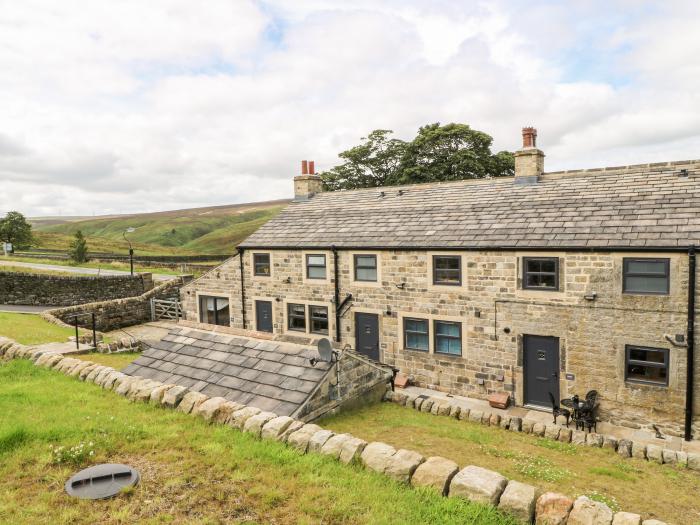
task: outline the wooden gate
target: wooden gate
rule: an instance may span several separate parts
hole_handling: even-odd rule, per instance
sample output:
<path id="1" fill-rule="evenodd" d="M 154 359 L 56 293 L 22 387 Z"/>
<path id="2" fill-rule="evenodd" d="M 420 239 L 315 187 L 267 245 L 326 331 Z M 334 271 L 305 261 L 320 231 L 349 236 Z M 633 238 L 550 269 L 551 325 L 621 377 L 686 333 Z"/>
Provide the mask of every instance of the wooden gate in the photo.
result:
<path id="1" fill-rule="evenodd" d="M 155 299 L 151 299 L 151 313 L 152 320 L 161 320 L 165 319 L 170 320 L 176 320 L 180 319 L 182 310 L 180 301 L 176 300 Z"/>

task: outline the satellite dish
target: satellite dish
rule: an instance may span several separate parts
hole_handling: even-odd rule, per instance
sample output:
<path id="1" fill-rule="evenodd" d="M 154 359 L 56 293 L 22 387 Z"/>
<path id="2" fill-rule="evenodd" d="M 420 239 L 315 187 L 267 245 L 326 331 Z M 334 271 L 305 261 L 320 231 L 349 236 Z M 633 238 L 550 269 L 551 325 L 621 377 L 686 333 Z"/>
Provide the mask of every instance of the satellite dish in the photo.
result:
<path id="1" fill-rule="evenodd" d="M 323 338 L 318 341 L 317 348 L 319 356 L 319 360 L 325 362 L 332 362 L 333 351 L 331 343 L 327 338 Z"/>

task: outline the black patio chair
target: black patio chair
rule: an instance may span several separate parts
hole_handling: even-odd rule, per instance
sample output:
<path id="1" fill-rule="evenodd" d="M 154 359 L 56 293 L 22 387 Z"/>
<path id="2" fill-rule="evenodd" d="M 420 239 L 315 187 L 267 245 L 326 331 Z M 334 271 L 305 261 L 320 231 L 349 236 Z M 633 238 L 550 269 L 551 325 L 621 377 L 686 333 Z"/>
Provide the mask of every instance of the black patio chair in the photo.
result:
<path id="1" fill-rule="evenodd" d="M 560 407 L 560 406 L 551 392 L 548 392 L 549 397 L 552 405 L 553 421 L 556 424 L 557 417 L 562 416 L 566 418 L 566 425 L 568 428 L 571 413 L 568 409 Z"/>

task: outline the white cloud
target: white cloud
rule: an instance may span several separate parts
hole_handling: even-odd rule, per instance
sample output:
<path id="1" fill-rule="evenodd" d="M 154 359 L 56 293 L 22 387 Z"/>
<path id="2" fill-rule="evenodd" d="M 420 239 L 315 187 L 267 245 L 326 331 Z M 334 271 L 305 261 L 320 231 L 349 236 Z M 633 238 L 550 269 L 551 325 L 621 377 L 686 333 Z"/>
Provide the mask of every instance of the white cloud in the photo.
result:
<path id="1" fill-rule="evenodd" d="M 698 104 L 700 38 L 692 29 L 700 17 L 695 2 L 643 3 L 624 0 L 567 5 L 516 0 L 493 2 L 438 2 L 313 0 L 256 2 L 250 0 L 121 2 L 13 2 L 0 9 L 0 210 L 18 209 L 29 214 L 81 214 L 147 211 L 288 197 L 300 158 L 314 158 L 319 168 L 331 167 L 339 153 L 375 127 L 392 129 L 409 139 L 420 125 L 430 122 L 463 121 L 494 136 L 496 149 L 517 149 L 521 125 L 536 125 L 549 170 L 697 157 L 700 135 Z"/>

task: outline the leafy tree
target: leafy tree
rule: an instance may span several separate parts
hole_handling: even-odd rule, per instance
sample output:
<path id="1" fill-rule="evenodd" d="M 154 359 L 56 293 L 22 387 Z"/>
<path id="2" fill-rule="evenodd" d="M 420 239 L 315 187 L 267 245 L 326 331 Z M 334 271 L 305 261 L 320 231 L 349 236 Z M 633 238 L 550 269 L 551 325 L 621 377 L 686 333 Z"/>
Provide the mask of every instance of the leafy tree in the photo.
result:
<path id="1" fill-rule="evenodd" d="M 4 218 L 0 219 L 0 241 L 11 243 L 14 249 L 26 249 L 32 246 L 34 242 L 34 238 L 32 234 L 32 227 L 27 221 L 22 213 L 10 210 Z"/>
<path id="2" fill-rule="evenodd" d="M 75 234 L 75 238 L 71 241 L 69 249 L 69 255 L 72 261 L 76 263 L 85 263 L 88 259 L 88 251 L 87 242 L 84 236 L 79 229 Z"/>
<path id="3" fill-rule="evenodd" d="M 421 127 L 416 137 L 409 143 L 390 137 L 392 130 L 375 130 L 363 139 L 363 143 L 339 154 L 345 162 L 321 174 L 326 190 L 348 189 L 418 183 L 507 176 L 512 176 L 514 172 L 514 156 L 505 150 L 496 154 L 491 153 L 492 137 L 485 133 L 471 129 L 468 125 L 453 123 L 441 126 L 438 122 Z"/>
<path id="4" fill-rule="evenodd" d="M 389 138 L 393 131 L 379 129 L 371 132 L 367 137 L 362 137 L 363 143 L 339 154 L 340 158 L 346 160 L 343 164 L 336 166 L 327 172 L 321 173 L 325 188 L 334 192 L 334 190 L 384 186 L 391 184 L 390 180 L 401 168 L 401 164 L 407 143 L 399 139 Z"/>

